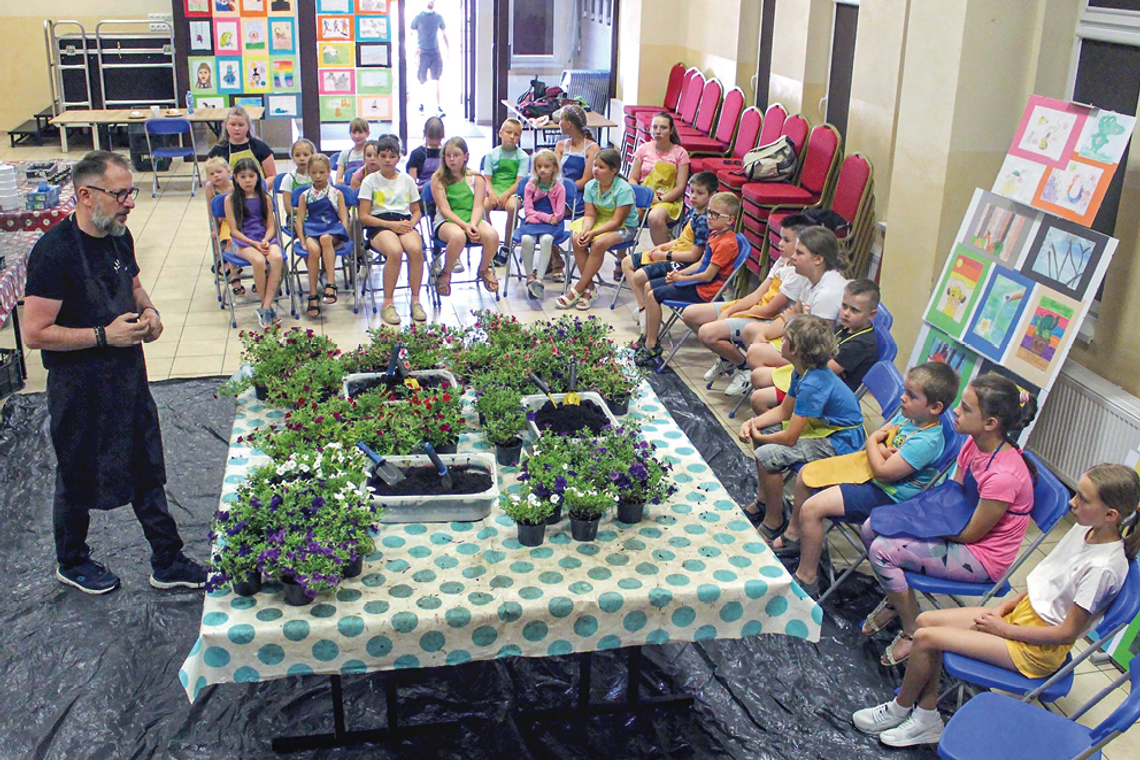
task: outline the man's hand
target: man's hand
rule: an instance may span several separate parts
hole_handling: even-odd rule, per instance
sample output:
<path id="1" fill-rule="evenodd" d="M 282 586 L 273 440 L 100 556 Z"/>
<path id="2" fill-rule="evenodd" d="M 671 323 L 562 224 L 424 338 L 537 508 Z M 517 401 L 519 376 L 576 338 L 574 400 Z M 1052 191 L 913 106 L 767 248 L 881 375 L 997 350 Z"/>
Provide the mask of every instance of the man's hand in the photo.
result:
<path id="1" fill-rule="evenodd" d="M 150 307 L 143 311 L 139 319 L 140 324 L 145 324 L 147 327 L 147 331 L 144 336 L 143 342 L 149 343 L 158 339 L 161 335 L 164 329 L 162 324 L 160 315 L 156 309 Z"/>
<path id="2" fill-rule="evenodd" d="M 149 329 L 148 324 L 142 319 L 138 313 L 128 312 L 121 315 L 105 328 L 105 335 L 107 344 L 116 347 L 129 347 L 140 343 L 144 341 Z"/>

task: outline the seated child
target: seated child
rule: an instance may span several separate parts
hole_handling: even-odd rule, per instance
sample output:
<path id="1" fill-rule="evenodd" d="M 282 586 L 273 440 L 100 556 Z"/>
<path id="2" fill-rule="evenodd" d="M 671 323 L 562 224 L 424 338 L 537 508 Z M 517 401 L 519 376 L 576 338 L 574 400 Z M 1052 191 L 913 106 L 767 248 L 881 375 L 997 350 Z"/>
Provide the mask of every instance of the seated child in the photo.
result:
<path id="1" fill-rule="evenodd" d="M 510 241 L 513 236 L 514 214 L 517 207 L 517 188 L 520 180 L 529 174 L 529 155 L 519 147 L 522 133 L 522 124 L 517 119 L 507 118 L 499 129 L 500 144 L 491 150 L 484 159 L 483 172 L 486 189 L 486 211 L 502 210 L 507 212 L 507 223 L 502 241 Z M 492 260 L 496 267 L 506 264 L 508 248 L 504 243 Z"/>
<path id="2" fill-rule="evenodd" d="M 297 237 L 303 244 L 307 252 L 307 268 L 310 288 L 306 313 L 310 318 L 318 318 L 321 313 L 320 303 L 331 305 L 337 302 L 337 292 L 335 276 L 336 248 L 349 240 L 347 209 L 343 194 L 330 183 L 330 162 L 325 154 L 317 154 L 309 162 L 312 185 L 300 194 L 295 219 Z M 322 263 L 326 279 L 323 298 L 317 296 L 317 290 Z"/>
<path id="3" fill-rule="evenodd" d="M 209 204 L 216 195 L 229 195 L 234 189 L 230 167 L 226 159 L 219 156 L 213 156 L 204 163 L 207 176 L 206 195 L 209 210 Z M 226 277 L 235 296 L 242 296 L 247 292 L 241 281 L 241 268 L 225 263 L 225 269 Z M 228 221 L 224 219 L 217 220 L 219 244 L 224 248 L 228 247 L 231 242 L 231 236 Z"/>
<path id="4" fill-rule="evenodd" d="M 379 144 L 377 140 L 370 140 L 365 143 L 364 152 L 364 164 L 352 174 L 349 184 L 354 190 L 359 191 L 362 182 L 364 178 L 378 170 L 379 166 L 378 156 Z"/>
<path id="5" fill-rule="evenodd" d="M 647 290 L 644 340 L 635 357 L 635 362 L 640 366 L 654 366 L 663 354 L 659 339 L 662 314 L 661 304 L 668 300 L 702 303 L 712 301 L 734 269 L 739 247 L 733 230 L 740 207 L 740 200 L 734 193 L 722 192 L 711 197 L 706 214 L 709 231 L 704 258 L 683 269 L 669 272 L 648 282 Z"/>
<path id="6" fill-rule="evenodd" d="M 717 362 L 703 375 L 708 387 L 720 377 L 737 371 L 750 374 L 744 352 L 768 321 L 776 317 L 801 298 L 806 281 L 796 273 L 792 259 L 800 230 L 814 225 L 804 214 L 792 214 L 785 218 L 780 227 L 780 239 L 777 245 L 779 257 L 771 266 L 767 278 L 756 288 L 743 298 L 719 304 L 698 305 L 685 310 L 683 318 L 687 326 L 697 334 L 699 340 L 718 356 Z"/>
<path id="7" fill-rule="evenodd" d="M 837 350 L 834 333 L 829 324 L 818 316 L 794 315 L 787 324 L 781 350 L 794 367 L 791 385 L 782 403 L 774 408 L 743 423 L 739 434 L 740 440 L 753 443 L 759 486 L 757 499 L 745 508 L 745 513 L 767 540 L 772 541 L 788 527 L 783 514 L 784 471 L 793 465 L 853 452 L 862 447 L 865 440 L 862 411 L 855 394 L 826 366 Z"/>
<path id="8" fill-rule="evenodd" d="M 692 211 L 679 237 L 642 253 L 634 253 L 621 259 L 622 275 L 630 285 L 638 306 L 636 316 L 639 323 L 644 327 L 644 311 L 649 281 L 663 276 L 670 271 L 677 270 L 702 259 L 708 236 L 708 226 L 706 216 L 709 201 L 717 189 L 718 184 L 715 173 L 707 172 L 696 174 L 689 182 L 689 189 Z"/>
<path id="9" fill-rule="evenodd" d="M 527 290 L 529 298 L 541 300 L 544 295 L 542 276 L 550 260 L 555 235 L 563 232 L 563 221 L 566 209 L 566 191 L 561 181 L 558 161 L 553 151 L 543 150 L 533 156 L 531 177 L 524 192 L 525 223 L 515 231 L 515 237 L 520 242 L 523 269 L 526 273 Z M 536 237 L 540 250 L 538 261 L 534 260 Z"/>
<path id="10" fill-rule="evenodd" d="M 444 160 L 432 177 L 431 190 L 436 209 L 433 225 L 434 234 L 445 244 L 444 262 L 436 278 L 436 293 L 443 297 L 451 294 L 451 277 L 460 254 L 468 244 L 480 244 L 482 251 L 478 273 L 485 288 L 491 293 L 498 292 L 499 284 L 491 261 L 499 243 L 497 231 L 484 219 L 485 183 L 483 176 L 471 171 L 467 165 L 470 155 L 466 141 L 460 137 L 453 137 L 446 142 L 443 151 Z"/>
<path id="11" fill-rule="evenodd" d="M 316 152 L 314 144 L 306 138 L 300 138 L 292 145 L 290 153 L 295 167 L 293 171 L 284 172 L 279 186 L 281 202 L 286 211 L 286 216 L 282 232 L 288 234 L 292 233 L 294 226 L 294 207 L 292 203 L 292 192 L 295 188 L 312 185 L 312 181 L 308 173 L 308 163 Z"/>
<path id="12" fill-rule="evenodd" d="M 363 178 L 359 195 L 359 217 L 371 249 L 384 257 L 382 319 L 386 323 L 397 327 L 401 321 L 393 302 L 395 288 L 398 282 L 402 260 L 407 255 L 412 320 L 423 323 L 427 318 L 419 299 L 424 267 L 423 244 L 416 228 L 421 216 L 419 188 L 411 177 L 398 171 L 396 167 L 401 157 L 401 141 L 394 135 L 384 135 L 376 142 L 375 158 L 378 170 Z"/>
<path id="13" fill-rule="evenodd" d="M 829 367 L 854 391 L 858 390 L 867 371 L 875 364 L 878 351 L 878 342 L 873 323 L 880 297 L 879 286 L 869 279 L 848 281 L 844 289 L 839 317 L 834 324 L 839 353 L 829 363 Z M 791 366 L 785 363 L 774 344 L 765 342 L 755 354 L 760 356 L 761 365 L 752 371 L 751 384 L 754 389 L 751 399 L 753 412 L 762 413 L 780 402 L 790 383 Z"/>
<path id="14" fill-rule="evenodd" d="M 922 491 L 938 474 L 936 467 L 945 445 L 940 416 L 954 403 L 959 387 L 959 378 L 952 368 L 942 362 L 926 362 L 907 371 L 899 412 L 866 440 L 865 452 L 874 479 L 860 483 L 840 483 L 815 492 L 805 484 L 805 467 L 797 478 L 795 504 L 787 530 L 771 544 L 778 555 L 801 555 L 795 578 L 812 597 L 818 594 L 818 564 L 825 542 L 825 520 L 842 518 L 847 522 L 864 523 L 874 508 L 908 499 Z M 821 460 L 808 467 L 822 468 L 829 460 Z"/>
<path id="15" fill-rule="evenodd" d="M 442 142 L 445 136 L 444 124 L 440 118 L 433 116 L 426 121 L 424 127 L 424 144 L 413 150 L 409 155 L 406 166 L 407 174 L 414 179 L 420 188 L 430 182 L 432 174 L 437 170 L 442 160 Z"/>
<path id="16" fill-rule="evenodd" d="M 936 705 L 940 689 L 943 651 L 959 653 L 1034 678 L 1043 678 L 1061 668 L 1073 644 L 1091 631 L 1123 586 L 1130 564 L 1140 547 L 1140 531 L 1136 530 L 1140 480 L 1133 469 L 1117 464 L 1099 464 L 1080 477 L 1071 505 L 1076 523 L 1028 576 L 1026 590 L 993 607 L 956 608 L 924 612 L 919 616 L 913 647 L 901 688 L 894 700 L 854 712 L 853 723 L 861 732 L 879 737 L 888 746 L 899 747 L 938 743 L 944 727 Z"/>
<path id="17" fill-rule="evenodd" d="M 225 199 L 226 218 L 236 249 L 236 254 L 251 264 L 256 288 L 261 297 L 261 306 L 257 312 L 260 327 L 267 328 L 280 322 L 273 307 L 283 270 L 283 259 L 281 250 L 277 243 L 276 217 L 271 208 L 271 199 L 260 174 L 261 168 L 255 158 L 240 158 L 234 168 L 234 190 Z"/>
<path id="18" fill-rule="evenodd" d="M 353 146 L 342 151 L 338 158 L 334 184 L 346 184 L 354 172 L 364 164 L 364 147 L 370 132 L 370 127 L 366 119 L 357 116 L 350 123 L 350 135 Z M 329 182 L 333 182 L 332 177 Z"/>

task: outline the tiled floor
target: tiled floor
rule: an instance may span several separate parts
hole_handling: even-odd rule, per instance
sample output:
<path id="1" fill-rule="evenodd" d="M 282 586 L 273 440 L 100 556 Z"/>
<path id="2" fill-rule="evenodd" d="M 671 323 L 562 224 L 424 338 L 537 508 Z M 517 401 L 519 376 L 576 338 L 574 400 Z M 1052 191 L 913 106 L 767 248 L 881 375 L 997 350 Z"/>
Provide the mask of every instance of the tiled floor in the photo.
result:
<path id="1" fill-rule="evenodd" d="M 142 281 L 163 316 L 165 335 L 145 348 L 150 380 L 230 374 L 239 367 L 241 356 L 240 329 L 257 329 L 253 301 L 237 309 L 238 331 L 229 326 L 227 313 L 220 310 L 213 278 L 204 194 L 190 199 L 185 178 L 164 182 L 167 186 L 155 200 L 143 191 L 130 218 Z M 529 322 L 556 315 L 552 294 L 541 307 L 526 298 L 525 289 L 516 282 L 510 285 L 509 295 L 498 301 L 472 284 L 458 284 L 470 274 L 456 276 L 452 294 L 430 318 L 453 325 L 466 324 L 473 309 L 495 308 Z M 285 327 L 295 325 L 315 329 L 334 339 L 342 349 L 351 349 L 367 339 L 367 330 L 382 323 L 367 307 L 354 314 L 351 295 L 342 291 L 338 304 L 324 307 L 324 316 L 319 320 L 284 318 Z M 736 400 L 726 398 L 718 389 L 706 390 L 701 376 L 711 362 L 711 355 L 690 338 L 672 364 L 733 437 L 748 410 L 746 406 L 737 420 L 729 419 Z M 1078 669 L 1071 695 L 1056 703 L 1061 712 L 1070 712 L 1110 683 L 1119 673 L 1112 665 L 1095 665 L 1088 661 Z M 614 311 L 608 308 L 613 291 L 606 289 L 591 313 L 612 323 L 616 340 L 629 341 L 638 335 L 631 314 L 632 295 L 625 288 Z M 1110 760 L 1140 757 L 1140 729 L 1134 729 L 1111 744 L 1104 756 Z M 0 160 L 60 158 L 56 145 L 39 148 L 0 148 Z M 28 352 L 29 379 L 25 392 L 42 392 L 47 378 L 36 351 Z M 1127 690 L 1126 686 L 1081 720 L 1090 725 L 1105 717 Z M 1069 522 L 1047 539 L 1035 554 L 1043 558 Z M 833 551 L 850 562 L 854 555 L 841 539 L 834 541 Z M 1032 559 L 1014 577 L 1014 588 L 1023 589 L 1025 575 L 1036 560 Z M 408 317 L 407 291 L 397 291 L 398 307 L 405 321 Z M 136 175 L 137 185 L 149 190 L 150 174 Z M 0 338 L 4 345 L 13 345 L 10 328 Z M 473 144 L 472 164 L 477 166 L 480 150 Z M 501 229 L 502 215 L 496 214 L 493 222 Z M 81 154 L 75 149 L 67 158 L 77 159 Z"/>

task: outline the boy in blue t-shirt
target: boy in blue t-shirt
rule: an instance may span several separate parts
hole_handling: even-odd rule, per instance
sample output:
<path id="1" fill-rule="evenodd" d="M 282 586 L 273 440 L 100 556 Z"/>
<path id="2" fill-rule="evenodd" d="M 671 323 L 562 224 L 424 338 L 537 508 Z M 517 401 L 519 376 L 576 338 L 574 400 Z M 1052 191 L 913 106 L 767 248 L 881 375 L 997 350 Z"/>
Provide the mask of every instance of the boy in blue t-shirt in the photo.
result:
<path id="1" fill-rule="evenodd" d="M 852 452 L 862 448 L 865 438 L 861 406 L 854 394 L 827 365 L 838 349 L 831 325 L 815 315 L 800 314 L 788 321 L 781 350 L 794 369 L 791 385 L 781 404 L 743 423 L 739 436 L 742 441 L 753 443 L 759 486 L 758 498 L 745 509 L 745 513 L 770 543 L 788 526 L 783 513 L 783 472 L 794 465 Z"/>
<path id="2" fill-rule="evenodd" d="M 530 175 L 529 155 L 520 146 L 523 125 L 517 119 L 507 118 L 499 129 L 500 144 L 491 150 L 485 158 L 483 168 L 486 190 L 485 211 L 502 210 L 507 212 L 507 220 L 503 242 L 493 260 L 495 267 L 506 264 L 510 241 L 513 234 L 515 211 L 518 202 L 517 189 L 520 180 Z"/>
<path id="3" fill-rule="evenodd" d="M 911 498 L 928 486 L 938 474 L 936 467 L 945 445 L 941 422 L 941 414 L 954 403 L 960 381 L 954 370 L 944 363 L 928 362 L 907 371 L 899 412 L 866 440 L 867 459 L 874 477 L 869 482 L 834 485 L 814 493 L 806 483 L 812 477 L 802 469 L 797 480 L 795 505 L 787 531 L 772 543 L 778 555 L 801 555 L 795 575 L 797 582 L 810 593 L 818 588 L 818 564 L 824 545 L 826 520 L 842 518 L 849 522 L 864 522 L 875 508 Z M 821 469 L 828 463 L 824 460 L 812 467 Z"/>

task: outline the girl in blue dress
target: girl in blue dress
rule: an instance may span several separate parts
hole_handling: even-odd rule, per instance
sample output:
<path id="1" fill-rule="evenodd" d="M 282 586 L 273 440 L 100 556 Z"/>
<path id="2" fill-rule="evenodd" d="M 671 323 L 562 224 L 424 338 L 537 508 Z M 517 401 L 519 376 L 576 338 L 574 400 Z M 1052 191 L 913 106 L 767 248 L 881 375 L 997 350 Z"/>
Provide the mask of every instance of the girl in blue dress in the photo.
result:
<path id="1" fill-rule="evenodd" d="M 334 304 L 337 300 L 337 289 L 335 283 L 335 249 L 349 240 L 347 207 L 342 193 L 329 182 L 331 167 L 329 158 L 323 154 L 317 154 L 309 160 L 309 174 L 313 185 L 301 194 L 297 207 L 296 220 L 298 239 L 303 240 L 308 253 L 307 263 L 310 291 L 307 301 L 306 314 L 312 318 L 319 318 L 321 298 L 316 295 L 322 263 L 326 279 L 323 296 L 323 304 Z"/>

